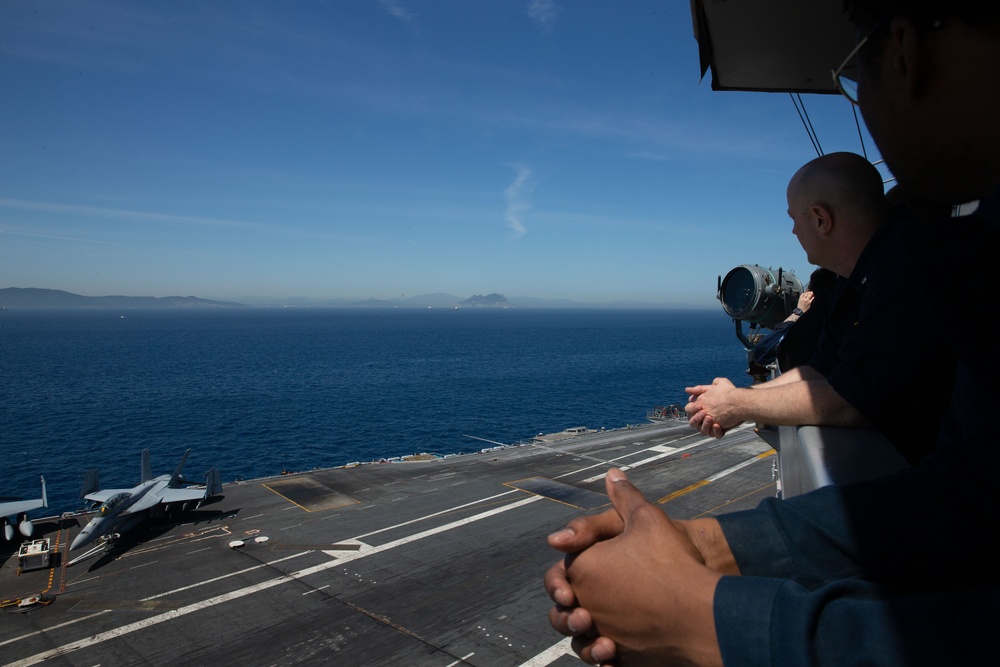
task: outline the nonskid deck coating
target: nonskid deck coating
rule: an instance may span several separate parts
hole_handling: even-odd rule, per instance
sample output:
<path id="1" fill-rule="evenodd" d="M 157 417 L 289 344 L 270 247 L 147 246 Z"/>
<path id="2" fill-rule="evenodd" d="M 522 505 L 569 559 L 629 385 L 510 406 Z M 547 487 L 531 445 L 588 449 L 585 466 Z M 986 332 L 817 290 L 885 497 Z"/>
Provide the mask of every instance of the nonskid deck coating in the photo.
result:
<path id="1" fill-rule="evenodd" d="M 334 509 L 359 502 L 326 486 L 308 474 L 301 474 L 276 480 L 263 484 L 264 487 L 280 495 L 305 510 L 310 512 Z"/>

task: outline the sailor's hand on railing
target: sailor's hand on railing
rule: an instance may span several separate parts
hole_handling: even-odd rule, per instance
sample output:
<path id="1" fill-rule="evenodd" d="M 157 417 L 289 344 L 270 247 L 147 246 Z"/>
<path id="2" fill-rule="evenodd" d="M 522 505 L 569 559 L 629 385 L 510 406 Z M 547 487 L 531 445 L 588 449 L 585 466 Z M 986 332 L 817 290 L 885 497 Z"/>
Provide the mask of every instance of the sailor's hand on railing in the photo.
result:
<path id="1" fill-rule="evenodd" d="M 716 424 L 714 420 L 706 411 L 698 409 L 694 404 L 688 404 L 689 424 L 690 426 L 705 435 L 720 438 L 725 434 L 725 430 L 720 426 Z"/>
<path id="2" fill-rule="evenodd" d="M 691 398 L 685 409 L 689 416 L 689 425 L 698 430 L 704 435 L 720 438 L 730 429 L 742 423 L 743 419 L 738 413 L 735 406 L 731 400 L 731 394 L 738 389 L 731 381 L 725 378 L 716 378 L 711 385 L 700 385 L 684 389 Z"/>

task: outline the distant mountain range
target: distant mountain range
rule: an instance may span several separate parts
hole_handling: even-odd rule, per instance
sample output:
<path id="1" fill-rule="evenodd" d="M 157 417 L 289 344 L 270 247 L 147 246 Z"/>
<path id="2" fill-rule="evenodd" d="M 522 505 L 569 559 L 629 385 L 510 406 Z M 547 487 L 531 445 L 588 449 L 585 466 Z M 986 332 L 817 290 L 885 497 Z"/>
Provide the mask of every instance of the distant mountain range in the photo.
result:
<path id="1" fill-rule="evenodd" d="M 374 299 L 360 300 L 338 299 L 320 299 L 301 297 L 238 297 L 240 302 L 212 300 L 191 296 L 150 297 L 136 296 L 110 296 L 90 297 L 59 290 L 32 288 L 0 288 L 0 308 L 211 308 L 278 307 L 443 308 L 610 308 L 633 309 L 700 308 L 689 304 L 662 304 L 633 301 L 620 301 L 600 303 L 584 303 L 563 299 L 542 299 L 531 297 L 506 297 L 501 294 L 475 295 L 466 299 L 445 293 L 436 293 L 396 299 Z"/>
<path id="2" fill-rule="evenodd" d="M 246 307 L 239 303 L 208 300 L 192 296 L 148 297 L 112 296 L 88 297 L 60 290 L 32 288 L 2 288 L 0 292 L 0 307 L 7 308 L 92 308 L 96 307 L 113 308 L 195 308 Z"/>

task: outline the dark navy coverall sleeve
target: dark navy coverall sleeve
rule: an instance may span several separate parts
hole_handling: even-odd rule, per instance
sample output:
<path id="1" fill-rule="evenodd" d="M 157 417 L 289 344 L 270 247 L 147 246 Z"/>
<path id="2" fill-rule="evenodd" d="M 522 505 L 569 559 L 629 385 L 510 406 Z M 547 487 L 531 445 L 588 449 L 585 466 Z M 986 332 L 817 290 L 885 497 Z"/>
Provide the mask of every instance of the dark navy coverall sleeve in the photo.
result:
<path id="1" fill-rule="evenodd" d="M 827 487 L 785 501 L 769 499 L 753 510 L 718 517 L 743 576 L 722 578 L 714 602 L 717 633 L 726 665 L 787 664 L 882 664 L 887 665 L 996 664 L 993 635 L 1000 595 L 997 496 L 992 479 L 1000 469 L 1000 437 L 987 419 L 962 421 L 959 416 L 985 410 L 992 416 L 1000 393 L 984 389 L 967 367 L 960 364 L 956 386 L 955 408 L 947 419 L 938 448 L 921 466 L 880 480 L 841 487 Z"/>
<path id="2" fill-rule="evenodd" d="M 811 591 L 786 580 L 751 577 L 724 577 L 718 584 L 715 597 L 715 620 L 724 664 L 745 667 L 824 665 L 839 667 L 854 665 L 904 666 L 909 665 L 996 665 L 996 647 L 991 639 L 1000 591 L 995 589 L 913 596 L 901 595 L 860 580 L 842 580 Z"/>

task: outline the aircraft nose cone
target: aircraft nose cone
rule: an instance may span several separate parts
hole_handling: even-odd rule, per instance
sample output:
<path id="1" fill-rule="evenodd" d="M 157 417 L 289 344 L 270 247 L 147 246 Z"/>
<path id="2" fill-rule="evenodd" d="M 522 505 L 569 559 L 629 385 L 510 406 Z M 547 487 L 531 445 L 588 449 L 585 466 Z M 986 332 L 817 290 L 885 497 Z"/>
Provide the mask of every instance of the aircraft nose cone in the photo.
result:
<path id="1" fill-rule="evenodd" d="M 70 551 L 74 550 L 87 544 L 100 535 L 100 529 L 103 519 L 96 518 L 86 525 L 76 537 L 71 544 Z"/>
<path id="2" fill-rule="evenodd" d="M 75 538 L 71 544 L 70 550 L 74 550 L 86 544 L 91 539 L 88 533 L 85 529 Z"/>
<path id="3" fill-rule="evenodd" d="M 70 550 L 74 550 L 84 545 L 88 541 L 88 537 L 85 532 L 81 532 L 73 541 L 71 544 Z"/>

